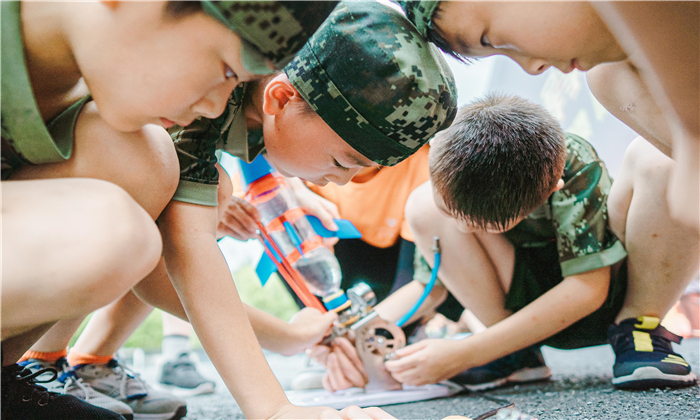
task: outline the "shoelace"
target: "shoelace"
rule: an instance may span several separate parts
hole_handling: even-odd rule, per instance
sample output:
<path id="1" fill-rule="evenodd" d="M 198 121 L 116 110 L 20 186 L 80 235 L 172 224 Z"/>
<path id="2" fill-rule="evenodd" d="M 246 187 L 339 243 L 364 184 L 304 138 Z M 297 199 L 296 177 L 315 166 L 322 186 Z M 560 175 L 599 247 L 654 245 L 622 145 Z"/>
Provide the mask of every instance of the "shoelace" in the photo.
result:
<path id="1" fill-rule="evenodd" d="M 121 365 L 113 358 L 107 365 L 108 368 L 111 368 L 114 373 L 120 375 L 120 394 L 124 397 L 128 397 L 126 392 L 128 379 L 130 378 L 139 382 L 144 389 L 147 389 L 145 384 L 138 373 L 137 373 L 131 369 Z"/>
<path id="2" fill-rule="evenodd" d="M 40 406 L 44 406 L 48 403 L 52 396 L 52 394 L 43 387 L 35 384 L 38 383 L 46 383 L 55 380 L 57 376 L 56 370 L 51 368 L 45 368 L 34 372 L 28 369 L 24 369 L 20 370 L 16 373 L 15 380 L 26 387 L 22 396 L 22 401 L 27 402 L 32 400 L 36 396 L 40 397 L 37 402 Z M 50 379 L 38 379 L 38 377 L 46 373 L 51 373 L 52 375 Z M 26 393 L 26 391 L 31 391 L 30 393 Z"/>

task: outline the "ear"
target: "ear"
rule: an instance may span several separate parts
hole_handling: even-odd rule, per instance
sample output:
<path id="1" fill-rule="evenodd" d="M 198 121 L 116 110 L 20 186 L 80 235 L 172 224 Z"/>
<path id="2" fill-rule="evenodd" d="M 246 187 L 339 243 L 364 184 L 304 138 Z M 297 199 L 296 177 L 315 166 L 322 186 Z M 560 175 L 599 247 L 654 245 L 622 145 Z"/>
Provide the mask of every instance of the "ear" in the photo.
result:
<path id="1" fill-rule="evenodd" d="M 561 179 L 560 178 L 552 192 L 553 193 L 562 189 L 564 185 L 564 181 Z"/>
<path id="2" fill-rule="evenodd" d="M 119 1 L 109 0 L 102 0 L 101 3 L 107 7 L 112 10 L 115 10 L 119 5 Z"/>
<path id="3" fill-rule="evenodd" d="M 268 115 L 275 116 L 282 112 L 294 99 L 300 96 L 298 92 L 290 82 L 285 74 L 281 74 L 270 81 L 265 87 L 263 95 L 263 112 Z"/>

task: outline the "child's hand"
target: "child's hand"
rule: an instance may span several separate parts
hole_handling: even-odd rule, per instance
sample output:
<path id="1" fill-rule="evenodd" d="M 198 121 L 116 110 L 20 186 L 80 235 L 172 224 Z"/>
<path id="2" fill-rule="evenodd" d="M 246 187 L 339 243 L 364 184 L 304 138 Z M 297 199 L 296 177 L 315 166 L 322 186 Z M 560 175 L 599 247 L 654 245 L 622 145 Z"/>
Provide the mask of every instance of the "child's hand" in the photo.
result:
<path id="1" fill-rule="evenodd" d="M 368 383 L 368 377 L 363 364 L 358 355 L 354 345 L 346 337 L 338 337 L 332 341 L 330 351 L 327 356 L 325 364 L 327 369 L 322 381 L 324 388 L 330 392 L 355 387 L 363 388 Z"/>
<path id="2" fill-rule="evenodd" d="M 217 237 L 222 236 L 230 236 L 236 239 L 244 241 L 249 239 L 256 238 L 256 233 L 257 227 L 256 222 L 260 221 L 261 217 L 257 209 L 245 200 L 231 195 L 229 200 L 224 204 L 220 204 L 219 212 L 219 219 L 217 225 Z"/>
<path id="3" fill-rule="evenodd" d="M 284 355 L 291 355 L 310 348 L 320 342 L 326 335 L 330 334 L 332 325 L 337 318 L 337 313 L 330 311 L 323 314 L 317 309 L 308 307 L 301 310 L 294 315 L 289 322 L 293 334 L 296 339 L 295 345 Z"/>
<path id="4" fill-rule="evenodd" d="M 271 419 L 365 419 L 397 419 L 384 411 L 376 407 L 361 409 L 356 406 L 351 406 L 339 411 L 326 407 L 299 407 L 289 404 L 282 407 Z"/>
<path id="5" fill-rule="evenodd" d="M 332 219 L 340 217 L 337 205 L 313 192 L 305 186 L 294 187 L 294 192 L 301 208 L 308 214 L 318 217 L 319 219 L 326 228 L 333 231 L 337 231 L 338 227 Z M 338 242 L 338 238 L 324 238 L 324 245 L 331 246 Z"/>
<path id="6" fill-rule="evenodd" d="M 460 371 L 454 372 L 456 357 L 460 357 L 458 341 L 437 339 L 427 339 L 396 351 L 396 358 L 385 363 L 385 367 L 397 381 L 409 385 L 420 385 L 431 384 L 448 379 Z"/>

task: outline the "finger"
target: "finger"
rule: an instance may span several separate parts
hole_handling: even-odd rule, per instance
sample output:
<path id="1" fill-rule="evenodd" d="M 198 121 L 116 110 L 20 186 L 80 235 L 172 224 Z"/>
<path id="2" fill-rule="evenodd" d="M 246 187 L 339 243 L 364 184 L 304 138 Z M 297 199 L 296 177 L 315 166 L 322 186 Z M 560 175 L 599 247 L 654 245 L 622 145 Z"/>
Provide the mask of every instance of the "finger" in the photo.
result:
<path id="1" fill-rule="evenodd" d="M 385 368 L 390 372 L 393 373 L 401 372 L 415 367 L 425 362 L 425 361 L 421 354 L 413 354 L 403 358 L 390 360 L 384 363 Z"/>
<path id="2" fill-rule="evenodd" d="M 336 391 L 332 386 L 330 380 L 329 373 L 326 371 L 322 379 L 322 384 L 324 388 L 325 389 L 330 392 L 334 392 Z"/>
<path id="3" fill-rule="evenodd" d="M 237 208 L 239 209 L 251 218 L 255 220 L 260 220 L 260 214 L 256 208 L 246 200 L 236 197 L 232 197 L 228 204 L 228 208 L 231 209 Z"/>
<path id="4" fill-rule="evenodd" d="M 327 357 L 330 352 L 330 347 L 323 345 L 319 345 L 307 350 L 307 354 L 314 359 L 324 364 Z"/>
<path id="5" fill-rule="evenodd" d="M 337 359 L 337 355 L 333 353 L 328 355 L 327 364 L 327 371 L 329 378 L 331 387 L 336 390 L 340 390 L 345 389 L 352 387 L 352 384 L 346 379 Z"/>
<path id="6" fill-rule="evenodd" d="M 377 407 L 367 407 L 369 408 L 364 408 L 364 411 L 372 417 L 372 419 L 383 420 L 388 420 L 392 419 L 396 420 L 396 418 L 392 416 L 383 410 Z"/>
<path id="7" fill-rule="evenodd" d="M 338 318 L 338 317 L 337 313 L 331 311 L 327 311 L 323 316 L 324 319 L 327 323 L 327 329 L 324 335 L 324 338 L 332 333 L 332 328 L 333 324 Z"/>
<path id="8" fill-rule="evenodd" d="M 337 346 L 347 357 L 357 370 L 363 374 L 363 376 L 367 377 L 366 370 L 365 372 L 364 363 L 360 359 L 356 349 L 354 345 L 350 343 L 350 341 L 343 337 L 339 337 L 338 339 L 334 340 L 333 344 Z"/>
<path id="9" fill-rule="evenodd" d="M 419 342 L 402 348 L 394 352 L 395 355 L 400 358 L 407 356 L 423 349 L 427 346 L 427 341 L 419 341 Z"/>
<path id="10" fill-rule="evenodd" d="M 374 418 L 357 406 L 350 406 L 340 410 L 340 414 L 343 419 L 366 419 L 370 420 Z"/>
<path id="11" fill-rule="evenodd" d="M 221 222 L 228 227 L 239 234 L 246 236 L 254 235 L 256 230 L 252 228 L 256 226 L 248 216 L 243 213 L 236 211 L 227 211 L 223 216 Z"/>
<path id="12" fill-rule="evenodd" d="M 322 222 L 323 226 L 332 231 L 337 231 L 338 227 L 333 220 L 333 216 L 326 207 L 324 207 L 322 202 L 321 202 L 311 208 L 308 208 L 307 211 L 311 214 L 317 217 Z M 337 214 L 337 208 L 336 211 Z"/>
<path id="13" fill-rule="evenodd" d="M 320 203 L 330 215 L 331 217 L 335 219 L 339 219 L 340 217 L 338 206 L 334 203 L 329 200 L 323 199 Z"/>
<path id="14" fill-rule="evenodd" d="M 323 245 L 331 250 L 333 250 L 333 246 L 338 243 L 340 239 L 336 236 L 337 237 L 323 238 Z"/>
<path id="15" fill-rule="evenodd" d="M 343 375 L 350 384 L 355 387 L 364 387 L 365 383 L 365 377 L 349 359 L 343 352 L 336 352 L 334 354 L 343 373 Z"/>
<path id="16" fill-rule="evenodd" d="M 248 213 L 243 209 L 239 207 L 234 208 L 230 209 L 226 212 L 227 217 L 224 219 L 232 223 L 235 221 L 236 224 L 240 226 L 246 231 L 252 234 L 254 234 L 257 227 L 256 220 Z"/>
<path id="17" fill-rule="evenodd" d="M 403 384 L 415 386 L 425 385 L 433 382 L 423 376 L 421 368 L 416 367 L 416 368 L 411 369 L 397 373 L 392 373 L 392 377 Z"/>

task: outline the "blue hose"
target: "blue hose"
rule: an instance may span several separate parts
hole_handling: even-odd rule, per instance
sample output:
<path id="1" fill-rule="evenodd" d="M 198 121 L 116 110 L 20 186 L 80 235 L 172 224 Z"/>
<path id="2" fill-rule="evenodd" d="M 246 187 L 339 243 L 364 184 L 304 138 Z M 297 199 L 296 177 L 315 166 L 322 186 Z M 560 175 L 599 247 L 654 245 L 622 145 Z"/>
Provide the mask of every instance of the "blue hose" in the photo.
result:
<path id="1" fill-rule="evenodd" d="M 426 299 L 431 292 L 438 278 L 438 272 L 441 261 L 441 254 L 439 242 L 439 238 L 434 236 L 434 244 L 433 248 L 434 256 L 434 264 L 431 273 L 431 277 L 429 281 L 426 285 L 423 292 L 419 298 L 409 310 L 408 312 L 395 322 L 395 326 L 401 327 L 413 316 Z"/>

